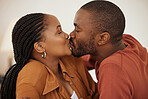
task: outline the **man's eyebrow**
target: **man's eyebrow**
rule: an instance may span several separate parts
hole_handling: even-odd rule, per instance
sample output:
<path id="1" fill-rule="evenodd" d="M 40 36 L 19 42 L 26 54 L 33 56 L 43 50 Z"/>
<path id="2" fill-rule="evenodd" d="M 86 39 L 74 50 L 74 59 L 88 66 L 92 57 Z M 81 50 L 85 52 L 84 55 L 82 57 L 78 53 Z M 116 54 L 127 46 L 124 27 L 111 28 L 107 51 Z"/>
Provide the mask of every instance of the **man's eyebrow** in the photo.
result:
<path id="1" fill-rule="evenodd" d="M 59 25 L 55 28 L 57 29 L 62 26 L 60 25 Z"/>
<path id="2" fill-rule="evenodd" d="M 74 26 L 78 28 L 81 28 L 77 25 L 79 24 L 74 23 Z"/>

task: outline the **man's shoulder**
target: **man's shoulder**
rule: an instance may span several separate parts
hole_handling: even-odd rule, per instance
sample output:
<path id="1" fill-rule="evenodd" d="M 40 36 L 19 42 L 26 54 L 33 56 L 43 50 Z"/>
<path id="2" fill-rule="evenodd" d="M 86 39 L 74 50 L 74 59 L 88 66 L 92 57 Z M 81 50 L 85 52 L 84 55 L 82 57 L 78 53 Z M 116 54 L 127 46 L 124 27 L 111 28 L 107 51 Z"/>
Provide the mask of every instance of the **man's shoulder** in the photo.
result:
<path id="1" fill-rule="evenodd" d="M 111 64 L 115 64 L 119 66 L 121 65 L 122 61 L 122 57 L 121 53 L 117 52 L 113 54 L 102 61 L 100 65 Z"/>

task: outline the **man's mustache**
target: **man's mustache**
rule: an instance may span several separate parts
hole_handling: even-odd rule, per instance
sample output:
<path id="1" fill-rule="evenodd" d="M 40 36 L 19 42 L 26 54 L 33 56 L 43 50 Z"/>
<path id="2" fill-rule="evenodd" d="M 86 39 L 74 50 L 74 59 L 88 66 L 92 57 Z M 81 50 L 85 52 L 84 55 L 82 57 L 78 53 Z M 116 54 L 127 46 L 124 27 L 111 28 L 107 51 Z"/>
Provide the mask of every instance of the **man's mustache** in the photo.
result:
<path id="1" fill-rule="evenodd" d="M 71 45 L 75 47 L 74 43 L 71 37 L 69 40 Z"/>

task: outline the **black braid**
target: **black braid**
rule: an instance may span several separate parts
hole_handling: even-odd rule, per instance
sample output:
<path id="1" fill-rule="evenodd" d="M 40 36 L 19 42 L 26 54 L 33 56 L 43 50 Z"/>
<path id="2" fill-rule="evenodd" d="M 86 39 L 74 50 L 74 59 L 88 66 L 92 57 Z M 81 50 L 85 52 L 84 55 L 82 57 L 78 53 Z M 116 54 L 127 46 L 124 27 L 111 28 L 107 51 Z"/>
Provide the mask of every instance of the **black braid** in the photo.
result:
<path id="1" fill-rule="evenodd" d="M 39 13 L 33 13 L 22 17 L 22 18 L 18 20 L 14 27 L 12 34 L 12 40 L 14 52 L 14 56 L 15 58 L 16 64 L 12 66 L 11 67 L 7 72 L 5 75 L 2 85 L 1 89 L 2 93 L 1 98 L 4 99 L 16 99 L 15 93 L 16 87 L 16 82 L 18 74 L 20 71 L 28 61 L 30 58 L 31 60 L 31 55 L 34 47 L 34 43 L 40 40 L 41 40 L 41 32 L 44 31 L 45 28 L 44 23 L 45 14 Z"/>
<path id="2" fill-rule="evenodd" d="M 41 18 L 41 16 L 36 17 L 36 15 L 32 16 L 30 18 L 25 18 L 24 20 L 23 19 L 21 23 L 18 23 L 18 25 L 16 27 L 14 27 L 14 32 L 13 32 L 13 35 L 15 35 L 14 39 L 15 41 L 13 43 L 15 44 L 18 44 L 17 41 L 20 41 L 20 39 L 22 39 L 22 36 L 26 35 L 24 33 L 20 33 L 20 32 L 27 32 L 28 30 L 30 30 L 29 28 L 26 28 L 28 26 L 30 27 L 30 25 L 29 24 L 31 24 L 32 22 L 36 22 L 37 23 L 37 21 L 41 21 L 38 19 Z M 18 35 L 20 39 L 16 40 L 15 39 L 18 38 Z M 33 26 L 34 23 L 33 23 L 31 27 Z M 15 56 L 16 59 L 18 56 Z M 21 50 L 21 48 L 17 50 Z M 25 29 L 26 31 L 23 31 Z M 17 28 L 16 30 L 15 28 Z M 25 24 L 25 25 L 22 25 Z M 28 33 L 28 34 L 30 34 Z M 20 36 L 19 35 L 20 35 Z M 17 45 L 16 46 L 17 46 Z M 15 49 L 14 49 L 15 50 Z M 15 52 L 15 51 L 14 51 Z M 18 55 L 18 54 L 17 54 Z"/>

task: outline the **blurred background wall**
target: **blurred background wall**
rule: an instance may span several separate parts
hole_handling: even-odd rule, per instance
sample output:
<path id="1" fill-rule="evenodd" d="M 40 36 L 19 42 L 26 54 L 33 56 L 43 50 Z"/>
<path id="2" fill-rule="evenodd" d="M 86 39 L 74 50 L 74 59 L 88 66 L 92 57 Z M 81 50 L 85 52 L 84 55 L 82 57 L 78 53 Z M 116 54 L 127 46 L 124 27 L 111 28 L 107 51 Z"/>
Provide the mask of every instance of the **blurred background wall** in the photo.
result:
<path id="1" fill-rule="evenodd" d="M 76 12 L 82 5 L 91 0 L 0 0 L 0 75 L 4 75 L 10 64 L 11 64 L 12 56 L 13 50 L 12 52 L 11 37 L 11 32 L 14 25 L 17 20 L 28 13 L 37 12 L 48 13 L 57 16 L 61 23 L 64 31 L 69 34 L 74 28 L 73 23 L 74 17 Z M 148 24 L 148 0 L 109 0 L 118 5 L 122 10 L 125 15 L 126 19 L 126 25 L 125 32 L 123 33 L 127 33 L 132 35 L 138 40 L 147 48 L 148 48 L 148 30 L 147 32 Z M 92 77 L 96 80 L 95 76 L 94 71 L 90 71 Z"/>

